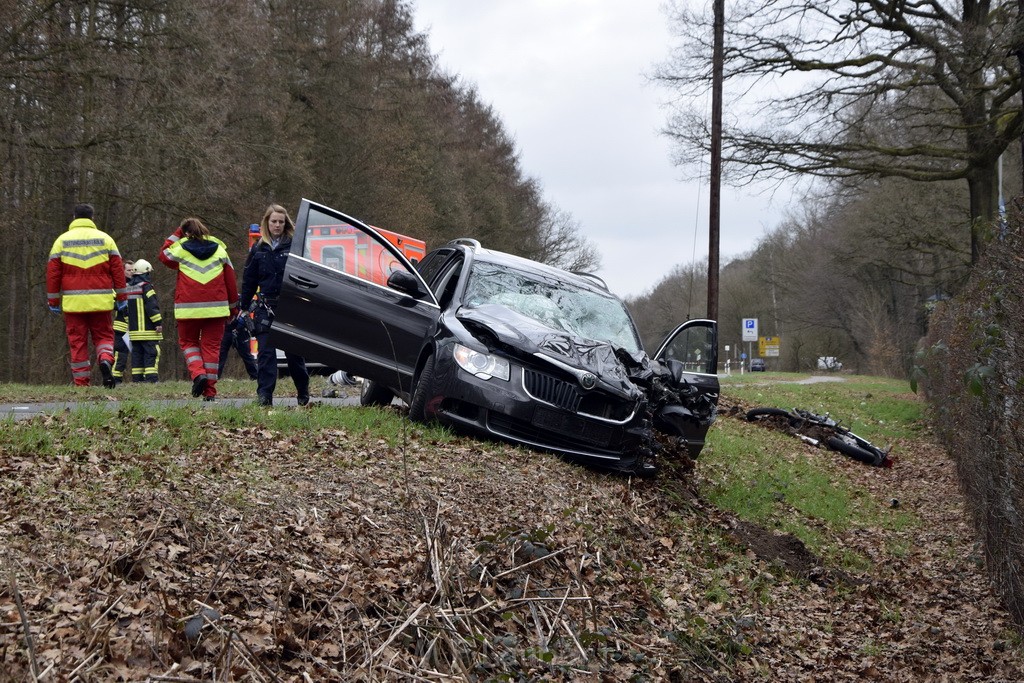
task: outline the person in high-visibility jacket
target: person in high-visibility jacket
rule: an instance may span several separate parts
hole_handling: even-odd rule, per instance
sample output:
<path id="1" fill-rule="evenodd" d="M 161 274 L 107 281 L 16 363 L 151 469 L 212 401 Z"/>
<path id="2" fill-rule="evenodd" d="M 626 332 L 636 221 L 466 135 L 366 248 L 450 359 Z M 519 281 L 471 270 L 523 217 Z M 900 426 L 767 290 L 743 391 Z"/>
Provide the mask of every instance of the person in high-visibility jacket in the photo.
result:
<path id="1" fill-rule="evenodd" d="M 115 308 L 122 309 L 127 306 L 126 284 L 123 263 L 115 241 L 106 233 L 98 229 L 93 220 L 94 210 L 90 204 L 78 204 L 74 210 L 74 218 L 67 230 L 56 239 L 51 249 L 47 266 L 47 297 L 50 310 L 58 314 L 63 313 L 70 352 L 70 363 L 74 385 L 89 386 L 92 366 L 88 344 L 91 336 L 105 387 L 113 389 L 114 337 L 112 314 Z"/>
<path id="2" fill-rule="evenodd" d="M 133 266 L 133 275 L 128 281 L 127 337 L 130 345 L 133 381 L 157 382 L 160 351 L 160 342 L 162 338 L 162 318 L 156 293 L 150 281 L 152 265 L 144 259 L 138 259 Z"/>
<path id="3" fill-rule="evenodd" d="M 193 381 L 192 392 L 193 397 L 203 396 L 204 400 L 215 400 L 220 345 L 227 321 L 238 315 L 238 297 L 236 276 L 224 243 L 210 234 L 209 230 L 198 218 L 190 217 L 185 219 L 172 235 L 165 241 L 159 257 L 165 265 L 178 271 L 174 303 L 180 346 Z"/>

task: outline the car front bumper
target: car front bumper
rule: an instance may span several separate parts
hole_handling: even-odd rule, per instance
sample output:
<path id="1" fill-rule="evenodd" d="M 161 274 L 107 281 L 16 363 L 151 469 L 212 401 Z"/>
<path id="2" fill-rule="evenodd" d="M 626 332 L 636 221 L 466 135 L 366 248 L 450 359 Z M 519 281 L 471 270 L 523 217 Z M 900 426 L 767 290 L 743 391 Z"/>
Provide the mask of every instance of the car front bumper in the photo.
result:
<path id="1" fill-rule="evenodd" d="M 608 413 L 610 417 L 599 417 L 559 406 L 553 394 L 563 396 L 574 389 L 568 381 L 554 380 L 559 385 L 540 392 L 530 376 L 531 371 L 516 363 L 512 364 L 509 381 L 478 378 L 459 367 L 449 352 L 441 351 L 436 362 L 434 380 L 434 396 L 427 399 L 427 415 L 459 429 L 561 454 L 604 468 L 632 471 L 641 459 L 645 430 L 639 406 L 624 405 L 620 398 L 607 396 L 608 401 L 620 404 L 607 408 L 597 407 L 603 401 L 591 391 L 588 396 L 590 409 Z M 533 384 L 533 393 L 526 387 Z"/>

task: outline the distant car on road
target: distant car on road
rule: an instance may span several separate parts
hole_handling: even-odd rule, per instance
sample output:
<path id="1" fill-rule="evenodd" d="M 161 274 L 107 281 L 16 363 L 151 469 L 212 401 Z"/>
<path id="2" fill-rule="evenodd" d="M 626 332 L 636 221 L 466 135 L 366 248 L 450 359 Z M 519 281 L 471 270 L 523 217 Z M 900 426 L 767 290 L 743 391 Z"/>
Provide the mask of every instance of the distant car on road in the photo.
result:
<path id="1" fill-rule="evenodd" d="M 818 357 L 817 362 L 817 369 L 821 370 L 838 371 L 842 369 L 843 365 L 836 357 L 826 356 L 828 357 Z"/>
<path id="2" fill-rule="evenodd" d="M 303 200 L 296 218 L 296 230 L 285 272 L 280 305 L 271 336 L 278 346 L 363 378 L 361 401 L 364 405 L 386 405 L 397 395 L 409 404 L 409 416 L 416 421 L 437 420 L 458 429 L 555 452 L 605 468 L 638 473 L 653 473 L 652 456 L 660 451 L 677 452 L 654 437 L 657 430 L 692 458 L 699 454 L 718 408 L 717 322 L 693 319 L 678 326 L 655 353 L 648 357 L 625 305 L 598 279 L 482 247 L 475 239 L 461 239 L 436 247 L 416 265 L 370 226 L 323 205 Z M 360 256 L 384 255 L 384 278 L 369 277 L 370 269 L 344 270 L 310 250 L 308 240 L 328 224 L 352 236 Z"/>
<path id="3" fill-rule="evenodd" d="M 764 359 L 760 358 L 753 358 L 750 363 L 750 372 L 762 372 L 766 371 L 766 364 Z"/>

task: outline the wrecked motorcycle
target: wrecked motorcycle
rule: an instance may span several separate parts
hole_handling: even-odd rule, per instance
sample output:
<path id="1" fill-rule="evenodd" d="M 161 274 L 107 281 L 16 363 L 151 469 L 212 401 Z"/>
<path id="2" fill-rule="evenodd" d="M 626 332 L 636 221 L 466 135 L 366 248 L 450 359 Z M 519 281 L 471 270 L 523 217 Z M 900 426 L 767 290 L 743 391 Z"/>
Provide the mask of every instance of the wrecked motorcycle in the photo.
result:
<path id="1" fill-rule="evenodd" d="M 800 409 L 787 410 L 770 407 L 761 407 L 748 410 L 745 417 L 748 421 L 755 422 L 765 420 L 785 423 L 792 432 L 807 443 L 816 446 L 822 445 L 868 465 L 886 468 L 892 467 L 896 458 L 890 454 L 891 448 L 881 449 L 854 433 L 827 414 L 821 415 Z"/>

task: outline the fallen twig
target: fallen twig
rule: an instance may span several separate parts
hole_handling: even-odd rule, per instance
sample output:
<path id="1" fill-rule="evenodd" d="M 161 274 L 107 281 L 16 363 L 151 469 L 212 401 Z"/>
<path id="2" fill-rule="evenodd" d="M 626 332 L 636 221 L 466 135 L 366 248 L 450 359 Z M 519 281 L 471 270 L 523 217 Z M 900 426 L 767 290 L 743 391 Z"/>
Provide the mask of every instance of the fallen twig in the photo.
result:
<path id="1" fill-rule="evenodd" d="M 389 638 L 372 653 L 370 657 L 371 661 L 377 658 L 386 648 L 419 614 L 419 613 L 428 606 L 424 603 L 418 606 L 417 608 L 397 629 L 393 630 Z"/>
<path id="2" fill-rule="evenodd" d="M 573 641 L 581 655 L 584 663 L 589 661 L 589 657 L 574 633 L 565 619 L 560 619 L 561 623 L 567 633 Z"/>
<path id="3" fill-rule="evenodd" d="M 29 657 L 29 662 L 33 676 L 37 681 L 40 675 L 38 663 L 36 658 L 30 625 L 26 615 L 18 586 L 13 574 L 9 574 L 9 580 L 11 591 L 14 597 L 24 631 L 26 646 Z"/>
<path id="4" fill-rule="evenodd" d="M 496 580 L 502 577 L 543 561 L 551 559 L 567 550 L 569 548 L 561 548 L 542 557 L 532 560 L 521 565 L 516 566 L 497 574 L 492 577 Z"/>
<path id="5" fill-rule="evenodd" d="M 124 594 L 120 594 L 91 624 L 89 629 L 96 629 L 99 625 L 101 620 L 116 606 L 121 602 L 124 597 Z"/>
<path id="6" fill-rule="evenodd" d="M 87 656 L 79 665 L 68 674 L 68 679 L 73 680 L 80 671 L 99 654 L 94 651 Z"/>
<path id="7" fill-rule="evenodd" d="M 424 678 L 422 677 L 407 671 L 402 671 L 386 665 L 381 665 L 381 669 L 398 675 L 404 679 L 408 679 L 418 681 L 422 681 L 426 683 L 430 683 L 433 679 Z M 438 677 L 442 680 L 457 680 L 459 678 L 439 672 L 428 670 L 428 673 L 432 674 Z"/>

